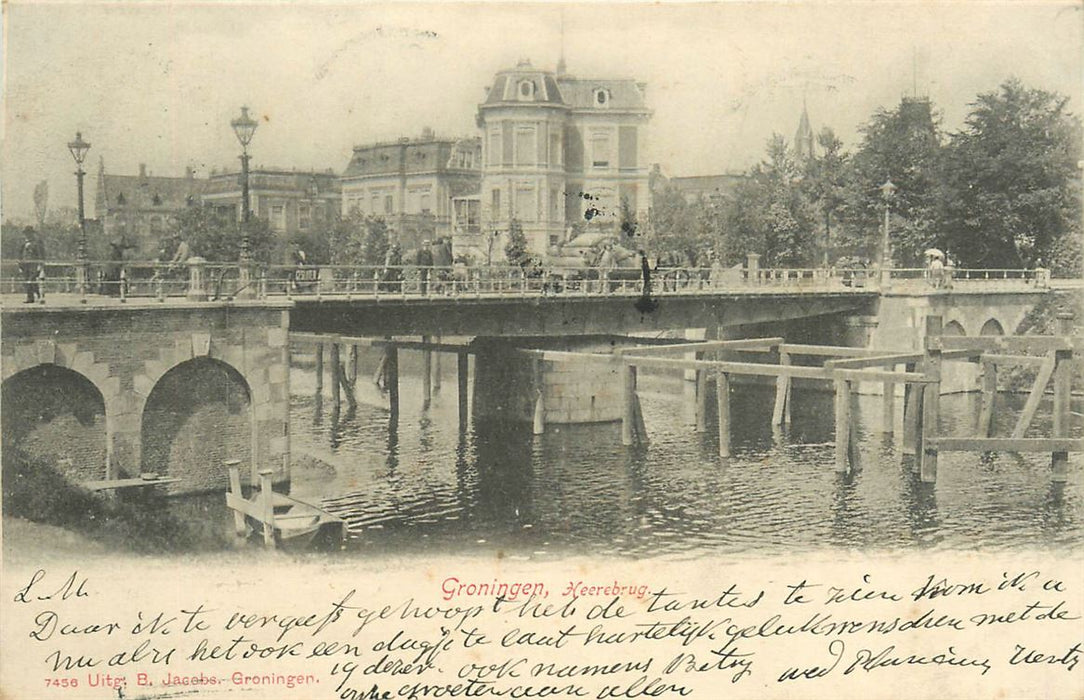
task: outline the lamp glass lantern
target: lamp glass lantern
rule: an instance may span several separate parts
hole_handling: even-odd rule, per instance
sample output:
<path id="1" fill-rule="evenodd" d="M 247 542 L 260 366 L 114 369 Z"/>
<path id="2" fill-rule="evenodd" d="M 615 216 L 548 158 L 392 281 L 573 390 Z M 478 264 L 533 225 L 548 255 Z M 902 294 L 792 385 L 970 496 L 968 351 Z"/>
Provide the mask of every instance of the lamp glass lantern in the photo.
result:
<path id="1" fill-rule="evenodd" d="M 75 140 L 68 143 L 68 147 L 74 159 L 78 166 L 82 166 L 85 160 L 87 153 L 92 145 L 82 139 L 81 132 L 77 132 Z"/>
<path id="2" fill-rule="evenodd" d="M 248 107 L 241 107 L 241 116 L 232 120 L 231 125 L 237 138 L 244 150 L 246 150 L 254 135 L 258 122 L 250 117 L 248 111 Z"/>

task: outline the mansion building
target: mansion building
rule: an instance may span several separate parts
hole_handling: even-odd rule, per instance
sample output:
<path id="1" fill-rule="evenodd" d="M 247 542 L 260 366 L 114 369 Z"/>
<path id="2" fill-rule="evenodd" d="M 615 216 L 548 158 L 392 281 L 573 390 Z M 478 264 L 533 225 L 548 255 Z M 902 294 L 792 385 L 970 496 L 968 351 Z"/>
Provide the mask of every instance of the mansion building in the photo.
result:
<path id="1" fill-rule="evenodd" d="M 598 232 L 619 235 L 623 211 L 642 220 L 650 206 L 649 169 L 643 158 L 646 128 L 652 115 L 645 103 L 646 84 L 629 79 L 575 77 L 566 73 L 563 60 L 554 72 L 536 68 L 524 60 L 514 68 L 498 72 L 476 114 L 482 134 L 482 172 L 479 199 L 481 236 L 506 233 L 513 219 L 521 224 L 531 251 L 541 256 L 580 232 Z"/>
<path id="2" fill-rule="evenodd" d="M 342 214 L 344 218 L 352 213 L 383 218 L 387 223 L 395 241 L 405 250 L 416 248 L 425 240 L 453 236 L 453 200 L 478 193 L 481 174 L 481 141 L 477 138 L 439 138 L 426 128 L 418 138 L 403 137 L 396 141 L 355 146 L 350 161 L 341 177 Z M 460 208 L 458 219 L 466 225 L 470 223 L 469 210 Z"/>

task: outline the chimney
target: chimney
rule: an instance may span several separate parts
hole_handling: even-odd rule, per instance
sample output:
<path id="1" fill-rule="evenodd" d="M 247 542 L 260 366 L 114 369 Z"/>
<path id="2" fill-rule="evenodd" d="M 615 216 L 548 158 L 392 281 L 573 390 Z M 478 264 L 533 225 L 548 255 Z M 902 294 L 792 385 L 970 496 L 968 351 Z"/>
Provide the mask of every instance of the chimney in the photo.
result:
<path id="1" fill-rule="evenodd" d="M 432 141 L 434 138 L 434 131 L 431 127 L 427 126 L 422 129 L 421 136 L 423 141 Z"/>
<path id="2" fill-rule="evenodd" d="M 190 166 L 185 166 L 185 179 L 194 179 L 194 169 Z"/>
<path id="3" fill-rule="evenodd" d="M 144 163 L 140 163 L 139 168 L 139 173 L 140 177 L 145 178 L 147 175 L 146 164 Z"/>

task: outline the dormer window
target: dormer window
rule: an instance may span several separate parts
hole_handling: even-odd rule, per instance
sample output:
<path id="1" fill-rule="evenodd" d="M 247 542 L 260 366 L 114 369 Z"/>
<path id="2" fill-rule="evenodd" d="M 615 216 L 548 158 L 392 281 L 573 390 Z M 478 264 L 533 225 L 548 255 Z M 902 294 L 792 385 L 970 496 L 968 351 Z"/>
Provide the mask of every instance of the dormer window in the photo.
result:
<path id="1" fill-rule="evenodd" d="M 596 107 L 607 107 L 610 101 L 610 91 L 604 88 L 596 88 L 594 92 L 594 103 Z"/>
<path id="2" fill-rule="evenodd" d="M 533 99 L 535 92 L 535 83 L 530 80 L 524 80 L 519 83 L 519 94 L 522 99 Z"/>
<path id="3" fill-rule="evenodd" d="M 116 200 L 118 205 L 122 205 L 126 204 L 126 199 L 123 193 L 122 193 L 118 195 L 117 200 Z"/>
<path id="4" fill-rule="evenodd" d="M 156 192 L 153 196 L 152 201 L 153 205 L 158 206 L 162 205 L 162 200 L 161 196 L 157 193 Z"/>

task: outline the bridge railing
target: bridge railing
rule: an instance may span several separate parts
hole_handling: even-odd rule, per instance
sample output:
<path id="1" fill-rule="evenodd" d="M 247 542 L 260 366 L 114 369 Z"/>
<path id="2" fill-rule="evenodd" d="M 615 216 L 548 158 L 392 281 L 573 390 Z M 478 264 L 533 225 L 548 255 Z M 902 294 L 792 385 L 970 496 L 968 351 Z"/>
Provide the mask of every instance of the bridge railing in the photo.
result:
<path id="1" fill-rule="evenodd" d="M 1044 269 L 973 269 L 946 267 L 941 270 L 940 275 L 933 273 L 927 268 L 894 268 L 886 271 L 887 279 L 882 279 L 882 288 L 887 290 L 902 291 L 935 288 L 950 289 L 960 287 L 964 287 L 970 290 L 995 289 L 999 290 L 1047 288 L 1050 282 L 1050 272 Z"/>
<path id="2" fill-rule="evenodd" d="M 370 296 L 637 295 L 643 293 L 643 276 L 640 267 L 608 269 L 558 266 L 526 267 L 502 265 L 482 266 L 421 266 L 252 265 L 246 277 L 238 263 L 210 263 L 196 257 L 181 265 L 149 261 L 89 261 L 85 266 L 86 284 L 80 289 L 81 265 L 68 261 L 4 261 L 0 266 L 0 289 L 5 294 L 23 294 L 29 281 L 47 297 L 53 294 L 74 294 L 163 300 L 172 296 L 205 299 L 280 296 Z M 1003 289 L 1048 288 L 1050 280 L 1047 270 L 981 270 L 945 268 L 939 282 L 924 268 L 876 270 L 811 268 L 765 269 L 717 266 L 710 268 L 662 268 L 650 270 L 651 292 L 655 296 L 747 292 L 752 290 L 837 291 L 921 290 L 930 288 Z"/>

